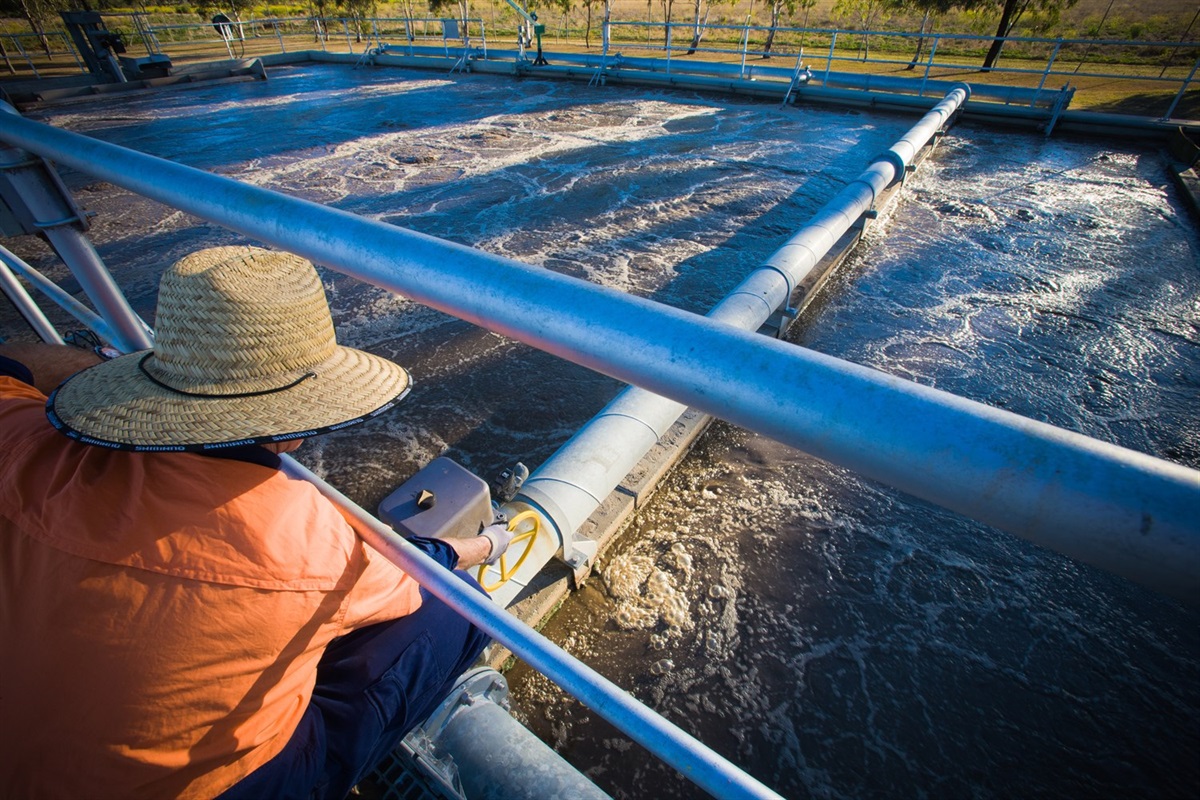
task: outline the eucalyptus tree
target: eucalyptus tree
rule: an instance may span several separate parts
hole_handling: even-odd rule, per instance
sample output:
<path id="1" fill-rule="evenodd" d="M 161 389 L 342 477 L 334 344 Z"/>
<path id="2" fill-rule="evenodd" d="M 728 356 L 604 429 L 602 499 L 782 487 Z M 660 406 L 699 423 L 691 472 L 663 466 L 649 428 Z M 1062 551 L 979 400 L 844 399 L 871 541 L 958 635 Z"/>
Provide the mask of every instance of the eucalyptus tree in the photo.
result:
<path id="1" fill-rule="evenodd" d="M 984 14 L 999 10 L 1000 16 L 995 33 L 980 70 L 989 72 L 999 59 L 1006 38 L 1011 36 L 1017 25 L 1027 13 L 1033 12 L 1056 21 L 1061 11 L 1075 5 L 1078 0 L 887 0 L 893 8 L 902 8 L 926 12 L 926 22 L 931 14 L 942 14 L 954 9 Z M 913 63 L 919 55 L 921 45 L 919 40 L 917 55 Z M 925 25 L 923 21 L 922 33 Z"/>
<path id="2" fill-rule="evenodd" d="M 834 16 L 852 20 L 859 26 L 859 30 L 863 32 L 860 43 L 861 60 L 866 61 L 869 57 L 869 39 L 867 32 L 887 17 L 887 0 L 837 0 L 832 9 Z"/>
<path id="3" fill-rule="evenodd" d="M 774 42 L 776 31 L 785 10 L 789 19 L 793 19 L 798 10 L 804 9 L 804 19 L 800 28 L 807 28 L 808 18 L 811 10 L 816 4 L 818 0 L 772 0 L 770 10 L 770 25 L 766 41 L 765 40 L 763 58 L 769 58 Z M 802 31 L 801 36 L 801 48 L 803 45 L 804 35 Z"/>
<path id="4" fill-rule="evenodd" d="M 998 60 L 1005 42 L 1005 38 L 1011 35 L 1017 24 L 1027 12 L 1032 11 L 1048 15 L 1055 21 L 1063 9 L 1073 7 L 1078 0 L 999 0 L 1001 5 L 1001 14 L 996 33 L 982 65 L 982 71 L 990 71 Z M 997 5 L 996 0 L 989 3 L 981 3 L 982 6 Z"/>
<path id="5" fill-rule="evenodd" d="M 375 0 L 335 0 L 337 6 L 353 24 L 355 29 L 355 41 L 361 43 L 363 39 L 365 21 L 375 15 L 376 5 Z"/>
<path id="6" fill-rule="evenodd" d="M 603 17 L 602 26 L 606 26 L 610 19 L 611 15 L 611 4 L 612 0 L 579 0 L 585 11 L 585 47 L 590 49 L 590 37 L 592 26 L 594 9 L 598 6 L 603 6 Z"/>
<path id="7" fill-rule="evenodd" d="M 923 14 L 916 50 L 906 69 L 913 70 L 921 57 L 932 17 L 944 14 L 955 9 L 970 10 L 973 5 L 982 5 L 972 0 L 887 0 L 887 4 L 890 8 L 900 11 L 915 11 Z"/>
<path id="8" fill-rule="evenodd" d="M 47 27 L 57 27 L 58 13 L 73 4 L 70 0 L 0 0 L 0 12 L 7 16 L 24 18 L 29 24 L 32 31 L 37 37 L 48 58 L 53 57 L 47 34 Z"/>

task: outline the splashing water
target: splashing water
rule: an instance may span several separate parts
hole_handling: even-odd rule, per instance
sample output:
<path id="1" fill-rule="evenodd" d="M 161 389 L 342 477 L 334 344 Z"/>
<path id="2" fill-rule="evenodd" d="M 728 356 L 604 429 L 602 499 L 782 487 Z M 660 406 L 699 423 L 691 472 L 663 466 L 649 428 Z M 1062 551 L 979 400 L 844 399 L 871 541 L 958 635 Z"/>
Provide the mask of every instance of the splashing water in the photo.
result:
<path id="1" fill-rule="evenodd" d="M 1194 612 L 1118 579 L 921 503 L 769 441 L 717 423 L 639 517 L 632 532 L 546 629 L 551 637 L 786 796 L 831 797 L 1194 796 L 1200 781 L 1200 636 Z M 423 72 L 309 67 L 274 69 L 268 82 L 204 87 L 43 113 L 55 125 L 693 310 L 705 311 L 915 121 L 910 118 L 666 93 L 467 75 L 448 81 Z M 868 239 L 793 338 L 800 344 L 1188 465 L 1200 467 L 1200 246 L 1157 153 L 1135 148 L 996 132 L 959 125 L 907 184 L 900 207 L 868 230 Z M 324 275 L 341 342 L 399 360 L 415 374 L 415 389 L 401 410 L 354 431 L 315 439 L 298 453 L 304 462 L 369 509 L 428 460 L 445 453 L 486 477 L 518 460 L 538 465 L 618 390 L 613 382 L 393 295 L 331 273 Z M 152 321 L 157 277 L 170 262 L 199 247 L 241 241 L 233 234 L 78 174 L 66 176 L 81 203 L 98 214 L 89 233 L 141 315 Z M 617 797 L 693 797 L 697 790 L 539 677 L 518 666 L 511 676 L 519 712 L 546 739 Z M 12 248 L 70 287 L 72 282 L 41 243 L 24 237 Z M 0 310 L 0 336 L 27 335 L 6 307 Z"/>

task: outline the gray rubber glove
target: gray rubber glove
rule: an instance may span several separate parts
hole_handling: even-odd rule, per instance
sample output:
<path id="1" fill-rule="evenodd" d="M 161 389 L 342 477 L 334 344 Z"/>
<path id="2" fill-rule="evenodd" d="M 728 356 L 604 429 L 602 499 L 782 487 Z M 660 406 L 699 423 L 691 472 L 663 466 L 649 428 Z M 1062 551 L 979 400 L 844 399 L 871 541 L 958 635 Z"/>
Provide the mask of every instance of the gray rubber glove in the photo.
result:
<path id="1" fill-rule="evenodd" d="M 514 536 L 514 532 L 508 530 L 506 525 L 500 524 L 493 524 L 480 531 L 479 535 L 488 539 L 491 546 L 488 556 L 484 563 L 490 565 L 495 564 L 507 549 Z"/>

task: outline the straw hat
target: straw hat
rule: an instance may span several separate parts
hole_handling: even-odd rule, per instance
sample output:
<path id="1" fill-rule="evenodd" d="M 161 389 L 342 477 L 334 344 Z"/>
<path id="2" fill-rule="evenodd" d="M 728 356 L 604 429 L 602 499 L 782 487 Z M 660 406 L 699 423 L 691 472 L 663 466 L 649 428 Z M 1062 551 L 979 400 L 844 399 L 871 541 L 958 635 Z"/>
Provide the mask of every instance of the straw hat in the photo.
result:
<path id="1" fill-rule="evenodd" d="M 165 272 L 160 285 L 154 349 L 123 356 L 82 371 L 59 386 L 47 402 L 48 419 L 63 433 L 90 444 L 130 450 L 203 450 L 300 438 L 356 424 L 391 408 L 409 389 L 409 376 L 403 368 L 367 353 L 338 345 L 322 285 L 312 263 L 294 255 L 241 246 L 212 248 L 185 257 Z"/>

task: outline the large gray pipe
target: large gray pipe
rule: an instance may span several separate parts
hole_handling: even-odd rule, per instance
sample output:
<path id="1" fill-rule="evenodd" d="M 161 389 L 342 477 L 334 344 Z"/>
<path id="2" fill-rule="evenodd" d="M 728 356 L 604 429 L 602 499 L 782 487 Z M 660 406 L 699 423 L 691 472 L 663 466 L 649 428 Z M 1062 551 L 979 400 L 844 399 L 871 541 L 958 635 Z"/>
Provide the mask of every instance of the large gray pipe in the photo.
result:
<path id="1" fill-rule="evenodd" d="M 508 687 L 502 675 L 484 666 L 466 673 L 442 703 L 420 727 L 435 757 L 440 754 L 451 755 L 465 797 L 475 800 L 608 800 L 609 796 L 507 713 Z"/>
<path id="2" fill-rule="evenodd" d="M 632 386 L 618 396 L 529 477 L 516 500 L 530 503 L 555 527 L 560 541 L 572 535 L 609 495 L 687 408 L 683 404 Z M 911 164 L 914 157 L 970 96 L 969 86 L 956 87 L 897 142 L 815 214 L 812 219 L 753 272 L 709 313 L 708 317 L 745 331 L 757 331 L 775 311 L 787 305 L 794 291 L 845 232 L 873 207 L 876 198 Z M 516 579 L 522 584 L 545 563 L 528 559 Z"/>
<path id="3" fill-rule="evenodd" d="M 1196 604 L 1200 599 L 1200 472 L 1057 428 L 667 306 L 525 264 L 191 168 L 7 114 L 0 114 L 0 140 L 281 248 L 560 357 L 739 425 L 924 499 Z"/>
<path id="4" fill-rule="evenodd" d="M 62 194 L 58 184 L 44 175 L 46 168 L 40 161 L 13 147 L 0 146 L 0 169 L 5 170 L 13 188 L 20 196 L 41 232 L 71 271 L 114 333 L 113 343 L 127 351 L 146 349 L 152 345 L 146 331 L 111 278 L 98 253 L 77 226 L 81 224 L 77 210 Z M 23 121 L 7 103 L 0 103 L 0 119 Z"/>

